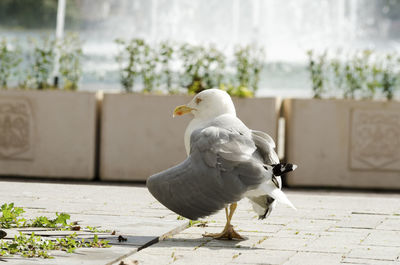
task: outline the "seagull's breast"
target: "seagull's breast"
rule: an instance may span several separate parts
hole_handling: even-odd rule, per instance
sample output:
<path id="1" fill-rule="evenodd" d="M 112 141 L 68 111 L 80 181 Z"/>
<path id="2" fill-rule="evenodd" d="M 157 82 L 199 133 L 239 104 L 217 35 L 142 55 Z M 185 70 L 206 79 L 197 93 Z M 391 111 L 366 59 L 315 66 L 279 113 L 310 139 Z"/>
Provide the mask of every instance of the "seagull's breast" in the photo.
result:
<path id="1" fill-rule="evenodd" d="M 187 127 L 185 131 L 184 138 L 184 142 L 187 155 L 191 154 L 190 153 L 190 138 L 193 131 L 201 127 L 204 123 L 204 121 L 194 118 L 196 119 L 191 120 Z"/>

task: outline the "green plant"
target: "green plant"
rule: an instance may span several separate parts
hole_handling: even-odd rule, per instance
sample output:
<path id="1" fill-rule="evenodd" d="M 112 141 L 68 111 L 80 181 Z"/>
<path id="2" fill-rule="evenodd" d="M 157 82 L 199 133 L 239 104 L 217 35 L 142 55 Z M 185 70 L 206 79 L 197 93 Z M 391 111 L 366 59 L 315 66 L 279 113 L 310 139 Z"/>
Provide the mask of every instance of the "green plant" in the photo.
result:
<path id="1" fill-rule="evenodd" d="M 214 46 L 210 46 L 205 52 L 206 52 L 205 57 L 204 77 L 207 89 L 208 88 L 213 88 L 217 87 L 222 83 L 224 76 L 224 72 L 226 65 L 225 61 L 226 59 L 225 55 L 215 47 Z"/>
<path id="2" fill-rule="evenodd" d="M 344 78 L 342 74 L 342 63 L 340 59 L 338 58 L 334 58 L 330 61 L 330 65 L 329 66 L 331 70 L 331 73 L 329 73 L 333 80 L 331 83 L 332 87 L 329 89 L 333 90 L 336 89 L 343 90 Z"/>
<path id="3" fill-rule="evenodd" d="M 31 69 L 31 75 L 27 75 L 27 79 L 32 78 L 33 88 L 41 90 L 46 89 L 54 87 L 53 86 L 50 79 L 53 72 L 54 66 L 54 53 L 55 41 L 48 37 L 44 37 L 39 41 L 33 38 L 29 40 L 33 47 L 33 51 L 30 55 L 31 59 L 29 68 Z"/>
<path id="4" fill-rule="evenodd" d="M 263 49 L 255 46 L 248 45 L 243 47 L 237 47 L 234 54 L 235 58 L 236 75 L 237 83 L 237 87 L 245 87 L 250 90 L 254 93 L 258 90 L 258 85 L 261 71 L 263 66 L 265 54 Z"/>
<path id="5" fill-rule="evenodd" d="M 139 61 L 138 56 L 139 50 L 137 46 L 137 41 L 133 41 L 133 40 L 129 43 L 121 39 L 118 39 L 114 41 L 121 47 L 119 52 L 116 57 L 116 61 L 118 62 L 120 69 L 120 81 L 124 89 L 128 92 L 132 91 L 134 86 L 135 80 L 139 72 L 137 68 L 137 61 Z"/>
<path id="6" fill-rule="evenodd" d="M 1 206 L 0 211 L 1 214 L 0 219 L 0 228 L 10 228 L 33 227 L 37 227 L 54 228 L 64 230 L 74 230 L 75 228 L 76 222 L 68 223 L 70 219 L 70 215 L 66 213 L 56 213 L 56 217 L 52 219 L 45 216 L 39 216 L 33 219 L 27 220 L 21 217 L 21 214 L 25 212 L 22 207 L 15 207 L 13 203 L 8 204 L 6 203 Z M 107 232 L 111 232 L 108 230 L 103 230 L 96 227 L 86 226 L 85 228 L 94 233 Z"/>
<path id="7" fill-rule="evenodd" d="M 217 87 L 221 84 L 225 67 L 225 58 L 224 54 L 212 46 L 206 48 L 202 46 L 191 45 L 189 44 L 185 44 L 180 47 L 179 53 L 182 64 L 183 72 L 181 76 L 181 85 L 187 89 L 189 93 L 198 93 L 206 89 Z"/>
<path id="8" fill-rule="evenodd" d="M 388 100 L 393 99 L 399 79 L 400 69 L 400 57 L 396 54 L 380 54 L 370 50 L 364 50 L 346 54 L 345 58 L 339 59 L 340 50 L 332 59 L 328 60 L 326 52 L 319 56 L 314 56 L 312 51 L 308 51 L 309 61 L 308 68 L 311 75 L 312 87 L 315 97 L 322 97 L 327 95 L 327 86 L 342 92 L 342 97 L 354 99 L 373 99 L 377 96 L 384 97 Z M 339 94 L 335 92 L 335 97 Z"/>
<path id="9" fill-rule="evenodd" d="M 22 61 L 20 48 L 14 43 L 9 43 L 4 37 L 0 42 L 0 88 L 7 88 L 8 83 L 10 78 L 16 75 L 16 69 Z M 15 48 L 9 48 L 13 46 Z"/>
<path id="10" fill-rule="evenodd" d="M 66 222 L 70 219 L 70 215 L 65 213 L 56 213 L 56 218 L 50 219 L 44 216 L 39 216 L 32 220 L 27 220 L 19 216 L 25 212 L 22 207 L 15 207 L 13 203 L 8 204 L 6 203 L 1 206 L 0 228 L 7 228 L 30 227 L 36 227 L 59 228 L 68 228 L 71 226 Z"/>
<path id="11" fill-rule="evenodd" d="M 107 243 L 110 242 L 105 240 L 100 240 L 96 234 L 94 235 L 93 240 L 89 241 L 85 241 L 85 239 L 79 240 L 76 233 L 74 233 L 64 238 L 59 238 L 57 239 L 57 243 L 55 245 L 55 249 L 59 249 L 63 251 L 65 251 L 69 253 L 73 253 L 77 248 L 106 248 L 111 246 Z"/>
<path id="12" fill-rule="evenodd" d="M 400 64 L 400 57 L 396 57 L 396 55 L 391 54 L 387 54 L 385 58 L 386 60 L 385 64 L 382 70 L 382 92 L 384 95 L 388 100 L 392 100 L 394 95 L 394 91 L 396 87 L 396 85 L 399 79 L 399 72 L 396 73 L 396 64 Z"/>
<path id="13" fill-rule="evenodd" d="M 325 63 L 327 54 L 326 52 L 319 56 L 315 57 L 313 56 L 315 56 L 312 50 L 308 50 L 307 53 L 309 61 L 308 62 L 308 69 L 310 73 L 312 85 L 313 97 L 316 98 L 321 98 L 324 92 L 324 84 L 325 80 L 324 71 Z"/>
<path id="14" fill-rule="evenodd" d="M 369 90 L 366 85 L 367 81 L 369 75 L 370 77 L 370 59 L 372 52 L 371 50 L 364 50 L 354 54 L 352 59 L 348 61 L 345 68 L 346 74 L 346 79 L 345 79 L 347 83 L 345 87 L 344 94 L 344 98 L 352 98 L 352 99 L 356 98 L 356 94 L 358 91 L 361 97 L 364 94 L 371 94 L 366 91 L 373 92 L 373 87 L 369 87 Z M 371 95 L 368 96 L 371 97 Z"/>
<path id="15" fill-rule="evenodd" d="M 110 230 L 99 229 L 98 227 L 86 226 L 85 228 L 89 230 L 90 232 L 95 233 L 108 233 L 112 231 Z"/>
<path id="16" fill-rule="evenodd" d="M 52 257 L 46 252 L 49 250 L 55 249 L 55 244 L 49 240 L 45 240 L 39 236 L 35 236 L 33 232 L 30 236 L 25 235 L 20 232 L 18 236 L 15 236 L 11 242 L 2 240 L 0 242 L 0 256 L 9 256 L 13 255 L 18 254 L 24 257 L 28 257 L 30 258 L 35 257 L 48 258 Z"/>
<path id="17" fill-rule="evenodd" d="M 25 219 L 19 218 L 20 215 L 25 212 L 22 207 L 15 207 L 13 203 L 8 204 L 6 203 L 2 205 L 0 209 L 1 211 L 0 224 L 0 228 L 4 228 L 9 229 L 9 228 L 18 227 L 23 223 L 25 222 Z"/>
<path id="18" fill-rule="evenodd" d="M 54 219 L 50 219 L 44 216 L 40 216 L 35 219 L 30 223 L 25 223 L 24 226 L 35 227 L 37 227 L 58 228 L 56 227 L 63 228 L 70 227 L 70 225 L 66 221 L 70 219 L 70 215 L 65 213 L 56 213 L 56 218 Z"/>
<path id="19" fill-rule="evenodd" d="M 79 240 L 76 233 L 74 233 L 64 238 L 58 238 L 56 242 L 37 236 L 33 233 L 29 236 L 21 233 L 11 241 L 0 240 L 0 256 L 7 256 L 17 254 L 19 254 L 24 257 L 30 257 L 53 258 L 46 252 L 49 250 L 60 250 L 72 253 L 77 248 L 97 248 L 110 247 L 107 240 L 100 240 L 95 233 L 93 240 L 85 241 L 85 239 Z M 50 219 L 44 216 L 39 216 L 32 220 L 27 220 L 19 216 L 24 212 L 23 208 L 14 206 L 14 202 L 9 204 L 6 203 L 1 206 L 0 228 L 4 228 L 37 227 L 54 228 L 64 230 L 72 230 L 75 228 L 67 221 L 70 219 L 70 215 L 65 213 L 56 213 L 56 218 Z M 108 232 L 93 227 L 87 226 L 87 228 L 92 232 Z"/>
<path id="20" fill-rule="evenodd" d="M 160 64 L 161 68 L 161 72 L 158 81 L 164 81 L 166 85 L 166 88 L 169 93 L 173 93 L 173 89 L 172 85 L 173 79 L 171 67 L 172 59 L 174 53 L 174 49 L 172 45 L 167 41 L 164 41 L 159 44 L 158 56 L 159 58 L 158 60 Z"/>
<path id="21" fill-rule="evenodd" d="M 144 42 L 143 43 L 142 47 L 143 51 L 141 59 L 141 69 L 140 73 L 143 83 L 143 91 L 145 92 L 149 92 L 153 91 L 155 83 L 156 83 L 158 77 L 155 72 L 157 64 L 158 59 L 154 50 L 151 46 Z"/>
<path id="22" fill-rule="evenodd" d="M 18 76 L 18 88 L 43 90 L 44 89 L 52 89 L 57 88 L 53 85 L 52 78 L 56 57 L 55 49 L 57 48 L 59 52 L 59 69 L 64 89 L 69 90 L 76 90 L 80 78 L 82 74 L 82 69 L 81 62 L 83 55 L 81 47 L 81 43 L 76 35 L 72 34 L 68 34 L 64 39 L 57 42 L 51 38 L 45 36 L 39 39 L 31 38 L 28 39 L 29 48 L 22 53 L 22 49 L 16 45 L 9 45 L 5 39 L 0 42 L 0 86 L 6 87 L 9 79 L 14 76 Z M 15 49 L 9 49 L 8 46 L 15 46 Z"/>
<path id="23" fill-rule="evenodd" d="M 222 90 L 226 91 L 229 95 L 236 97 L 246 98 L 250 98 L 254 96 L 254 92 L 248 89 L 247 87 L 243 86 L 236 86 L 229 84 L 230 85 L 221 84 L 219 88 Z"/>
<path id="24" fill-rule="evenodd" d="M 380 64 L 377 62 L 372 62 L 371 65 L 370 69 L 370 73 L 368 77 L 367 76 L 366 87 L 366 98 L 373 99 L 377 92 L 377 89 L 381 87 L 382 85 L 379 79 L 381 74 L 382 74 L 382 70 Z"/>
<path id="25" fill-rule="evenodd" d="M 179 52 L 180 58 L 182 62 L 183 72 L 181 76 L 181 85 L 187 88 L 189 92 L 196 93 L 201 91 L 205 89 L 205 85 L 202 79 L 201 73 L 204 63 L 204 56 L 203 58 L 204 51 L 204 47 L 187 44 L 184 44 L 180 47 Z"/>
<path id="26" fill-rule="evenodd" d="M 43 237 L 38 236 L 33 233 L 29 236 L 26 235 L 20 232 L 18 236 L 15 236 L 11 242 L 2 240 L 0 242 L 0 256 L 9 256 L 13 255 L 18 254 L 24 257 L 33 258 L 31 257 L 50 258 L 55 258 L 49 255 L 48 251 L 53 250 L 59 250 L 64 251 L 68 253 L 72 253 L 78 248 L 106 248 L 110 247 L 109 241 L 105 240 L 100 240 L 96 234 L 92 240 L 85 241 L 85 239 L 79 239 L 76 233 L 69 235 L 64 238 L 57 238 L 55 242 L 51 240 L 42 238 Z"/>
<path id="27" fill-rule="evenodd" d="M 81 77 L 82 73 L 82 68 L 81 61 L 83 56 L 82 47 L 81 49 L 82 44 L 77 35 L 73 34 L 67 34 L 61 42 L 58 43 L 58 48 L 60 52 L 59 63 L 60 66 L 59 71 L 62 78 L 63 84 L 64 89 L 69 90 L 77 90 L 79 81 Z"/>
<path id="28" fill-rule="evenodd" d="M 193 45 L 187 43 L 183 44 L 176 48 L 168 41 L 161 42 L 154 46 L 149 45 L 143 39 L 133 39 L 129 41 L 119 39 L 115 41 L 119 47 L 119 51 L 116 57 L 119 67 L 121 84 L 126 91 L 132 91 L 137 82 L 142 82 L 144 92 L 154 92 L 156 87 L 164 89 L 169 93 L 176 93 L 183 89 L 187 90 L 188 93 L 197 93 L 203 90 L 212 88 L 221 87 L 234 96 L 247 97 L 253 96 L 257 90 L 263 63 L 264 51 L 254 46 L 246 46 L 245 48 L 237 50 L 236 56 L 233 64 L 237 66 L 237 81 L 227 83 L 228 77 L 226 70 L 226 64 L 227 60 L 226 55 L 212 45 L 208 46 Z M 173 77 L 179 75 L 179 80 Z"/>
<path id="29" fill-rule="evenodd" d="M 116 61 L 118 62 L 120 69 L 120 80 L 122 85 L 127 92 L 132 92 L 134 88 L 136 80 L 143 73 L 144 69 L 143 65 L 144 61 L 144 54 L 147 46 L 143 39 L 133 39 L 128 42 L 118 38 L 115 42 L 119 45 L 120 49 L 116 57 Z"/>

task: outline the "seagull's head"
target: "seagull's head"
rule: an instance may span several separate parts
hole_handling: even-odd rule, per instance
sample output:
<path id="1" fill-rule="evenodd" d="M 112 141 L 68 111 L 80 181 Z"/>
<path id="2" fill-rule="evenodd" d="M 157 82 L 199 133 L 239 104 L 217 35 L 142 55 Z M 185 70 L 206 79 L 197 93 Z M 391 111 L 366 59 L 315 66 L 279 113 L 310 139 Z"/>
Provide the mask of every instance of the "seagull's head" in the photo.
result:
<path id="1" fill-rule="evenodd" d="M 235 108 L 230 96 L 224 91 L 219 89 L 208 89 L 199 93 L 187 104 L 176 107 L 173 113 L 173 116 L 180 116 L 188 113 L 192 113 L 195 118 L 203 119 L 207 119 L 216 117 L 223 114 L 227 114 L 236 115 Z"/>

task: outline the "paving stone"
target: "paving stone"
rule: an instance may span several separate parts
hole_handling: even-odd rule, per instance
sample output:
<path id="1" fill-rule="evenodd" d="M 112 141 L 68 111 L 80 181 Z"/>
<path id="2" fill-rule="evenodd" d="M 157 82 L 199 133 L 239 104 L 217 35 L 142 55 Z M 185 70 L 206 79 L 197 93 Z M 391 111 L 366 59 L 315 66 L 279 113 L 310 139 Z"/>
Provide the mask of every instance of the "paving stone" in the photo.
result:
<path id="1" fill-rule="evenodd" d="M 395 218 L 393 215 L 393 217 L 391 216 L 382 221 L 376 228 L 376 229 L 381 230 L 387 230 L 396 231 L 400 231 L 400 217 Z"/>
<path id="2" fill-rule="evenodd" d="M 329 235 L 324 235 L 317 238 L 311 241 L 305 246 L 298 248 L 303 251 L 314 252 L 324 252 L 339 253 L 343 253 L 343 254 L 348 252 L 353 248 L 360 244 L 365 238 L 363 235 L 359 236 L 351 235 L 344 235 L 333 234 Z"/>
<path id="3" fill-rule="evenodd" d="M 266 239 L 266 240 L 259 244 L 260 249 L 261 248 L 273 250 L 288 250 L 297 251 L 297 250 L 306 246 L 314 239 L 302 238 L 294 238 L 290 237 L 286 238 L 271 237 Z"/>
<path id="4" fill-rule="evenodd" d="M 220 264 L 229 264 L 229 262 L 233 259 L 230 257 L 220 257 L 217 255 L 207 256 L 201 255 L 197 253 L 192 253 L 186 256 L 182 256 L 178 254 L 173 258 L 176 259 L 173 263 L 175 265 L 185 265 L 190 264 L 199 265 Z"/>
<path id="5" fill-rule="evenodd" d="M 386 216 L 382 215 L 368 215 L 364 214 L 360 216 L 361 215 L 354 215 L 354 214 L 349 217 L 346 217 L 336 223 L 337 228 L 338 227 L 359 228 L 367 228 L 371 229 L 375 228 L 385 220 Z"/>
<path id="6" fill-rule="evenodd" d="M 140 251 L 133 256 L 130 256 L 114 263 L 112 264 L 115 265 L 126 265 L 135 264 L 133 265 L 140 264 L 148 265 L 168 264 L 172 262 L 174 260 L 170 257 L 172 256 L 164 255 L 160 255 L 148 254 Z"/>
<path id="7" fill-rule="evenodd" d="M 325 231 L 328 233 L 349 234 L 361 234 L 366 236 L 367 235 L 372 231 L 373 231 L 373 229 L 365 228 L 344 227 L 339 227 L 333 226 L 335 227 L 331 227 L 327 230 Z"/>
<path id="8" fill-rule="evenodd" d="M 281 264 L 288 265 L 305 265 L 303 264 L 312 265 L 322 265 L 320 264 L 326 265 L 335 264 L 335 265 L 339 264 L 342 258 L 342 254 L 325 253 L 303 252 L 298 252 L 287 260 L 287 261 Z"/>
<path id="9" fill-rule="evenodd" d="M 295 219 L 286 226 L 287 229 L 307 231 L 324 231 L 337 224 L 337 220 L 325 220 L 317 219 L 319 220 L 307 219 Z"/>
<path id="10" fill-rule="evenodd" d="M 296 254 L 296 251 L 276 250 L 266 250 L 262 249 L 264 250 L 255 250 L 251 251 L 243 252 L 234 259 L 232 261 L 233 264 L 281 264 L 288 260 L 289 258 L 295 254 Z"/>
<path id="11" fill-rule="evenodd" d="M 320 219 L 321 220 L 333 220 L 337 221 L 342 219 L 342 218 L 350 215 L 351 211 L 341 211 L 323 208 L 301 208 L 300 210 L 296 211 L 296 215 L 294 216 L 292 212 L 292 216 L 295 217 L 299 217 L 299 218 L 316 220 Z M 287 214 L 290 216 L 290 213 Z"/>
<path id="12" fill-rule="evenodd" d="M 343 258 L 341 264 L 346 264 L 346 265 L 351 264 L 355 264 L 372 265 L 396 265 L 400 264 L 398 261 L 382 260 L 373 259 L 359 258 Z"/>
<path id="13" fill-rule="evenodd" d="M 364 245 L 376 245 L 380 246 L 399 247 L 400 249 L 400 231 L 387 231 L 380 230 L 376 231 L 371 231 L 371 232 L 368 236 L 362 243 Z"/>
<path id="14" fill-rule="evenodd" d="M 282 229 L 278 232 L 274 234 L 274 237 L 281 238 L 297 238 L 314 239 L 318 237 L 319 236 L 326 234 L 328 232 L 320 231 L 304 231 L 301 229 L 297 229 L 295 230 L 291 228 L 286 228 Z"/>
<path id="15" fill-rule="evenodd" d="M 110 233 L 97 233 L 99 237 L 110 240 L 111 248 L 95 249 L 78 249 L 75 254 L 50 251 L 51 256 L 55 252 L 55 259 L 25 259 L 18 256 L 3 258 L 9 265 L 20 264 L 105 264 L 119 260 L 137 251 L 139 247 L 155 242 L 160 237 L 168 236 L 185 228 L 188 224 L 188 220 L 177 220 L 177 216 L 164 208 L 160 210 L 154 205 L 158 204 L 143 186 L 141 187 L 109 185 L 91 185 L 55 183 L 20 182 L 16 181 L 0 181 L 0 204 L 14 202 L 16 206 L 23 207 L 26 211 L 23 216 L 30 219 L 40 216 L 46 216 L 50 218 L 55 218 L 57 212 L 65 212 L 71 215 L 71 221 L 78 221 L 83 230 L 86 226 L 98 226 L 100 230 L 109 229 L 116 232 L 116 236 Z M 55 231 L 51 229 L 34 228 L 20 229 L 7 230 L 8 234 L 7 238 L 11 238 L 19 233 L 19 230 L 29 234 L 33 231 L 37 234 L 52 240 L 76 232 L 79 238 L 92 238 L 93 234 L 86 230 L 78 231 Z M 118 242 L 118 235 L 122 235 L 128 240 L 124 242 Z M 141 209 L 145 209 L 140 215 Z"/>
<path id="16" fill-rule="evenodd" d="M 237 225 L 237 232 L 241 233 L 244 232 L 249 234 L 250 233 L 276 233 L 285 227 L 282 225 L 274 225 L 262 223 L 257 223 L 249 222 L 246 224 L 241 224 Z"/>
<path id="17" fill-rule="evenodd" d="M 25 209 L 24 217 L 31 218 L 43 215 L 54 219 L 56 211 L 70 213 L 72 221 L 78 221 L 83 231 L 78 231 L 79 237 L 93 237 L 84 227 L 94 226 L 116 232 L 115 236 L 109 233 L 98 233 L 111 241 L 112 247 L 105 249 L 78 249 L 74 255 L 59 251 L 50 252 L 57 258 L 51 260 L 35 259 L 26 259 L 19 257 L 5 258 L 8 264 L 94 264 L 98 265 L 107 264 L 119 265 L 122 259 L 127 265 L 139 264 L 309 264 L 398 264 L 400 247 L 399 243 L 400 195 L 384 193 L 380 194 L 356 192 L 308 191 L 286 191 L 288 196 L 297 207 L 297 212 L 280 204 L 266 220 L 258 220 L 257 216 L 252 210 L 251 204 L 246 200 L 240 202 L 232 222 L 236 230 L 248 239 L 241 241 L 224 241 L 205 238 L 201 235 L 206 232 L 221 232 L 226 221 L 224 210 L 204 219 L 206 223 L 204 228 L 200 222 L 188 228 L 189 220 L 178 220 L 178 216 L 167 209 L 159 203 L 149 194 L 144 186 L 130 186 L 90 183 L 43 183 L 0 180 L 0 202 L 14 202 Z M 20 229 L 27 233 L 33 231 L 54 239 L 66 235 L 69 231 L 51 231 L 41 228 Z M 129 239 L 125 242 L 117 242 L 119 234 Z M 12 230 L 9 235 L 18 234 L 18 230 Z"/>
<path id="18" fill-rule="evenodd" d="M 189 239 L 191 238 L 184 239 L 170 238 L 160 242 L 157 244 L 157 248 L 168 248 L 175 249 L 179 248 L 183 250 L 194 250 L 202 246 L 210 240 L 211 239 L 203 238 L 197 238 Z"/>
<path id="19" fill-rule="evenodd" d="M 395 261 L 399 258 L 400 254 L 400 248 L 398 247 L 392 247 L 370 246 L 361 246 L 351 250 L 347 255 L 346 253 L 346 257 L 351 258 L 363 258 L 381 260 L 386 260 Z"/>
<path id="20" fill-rule="evenodd" d="M 112 246 L 112 248 L 100 249 L 79 249 L 75 251 L 75 253 L 70 254 L 60 251 L 54 251 L 48 252 L 56 258 L 52 259 L 46 259 L 36 258 L 32 259 L 28 258 L 22 258 L 17 256 L 10 258 L 0 258 L 7 262 L 6 265 L 28 265 L 32 264 L 43 265 L 72 265 L 76 264 L 93 265 L 105 264 L 109 261 L 117 260 L 118 258 L 127 253 L 131 253 L 132 252 L 125 247 Z"/>
<path id="21" fill-rule="evenodd" d="M 242 241 L 236 240 L 212 240 L 206 243 L 205 247 L 225 247 L 246 249 L 253 248 L 258 248 L 261 243 L 268 239 L 268 236 L 264 235 L 263 236 L 259 236 L 244 234 L 243 232 L 242 236 L 245 237 L 245 240 L 240 240 Z"/>

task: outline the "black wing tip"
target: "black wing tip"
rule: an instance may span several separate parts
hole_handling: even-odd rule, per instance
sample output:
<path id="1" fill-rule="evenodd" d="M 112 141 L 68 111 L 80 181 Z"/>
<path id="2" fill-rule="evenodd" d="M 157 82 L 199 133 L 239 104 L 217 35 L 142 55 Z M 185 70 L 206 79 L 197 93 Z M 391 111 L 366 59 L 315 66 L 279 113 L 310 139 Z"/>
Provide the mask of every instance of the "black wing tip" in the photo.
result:
<path id="1" fill-rule="evenodd" d="M 297 167 L 297 165 L 288 163 L 279 163 L 281 164 L 272 165 L 273 167 L 273 174 L 276 176 L 280 176 L 288 172 L 295 170 Z"/>

